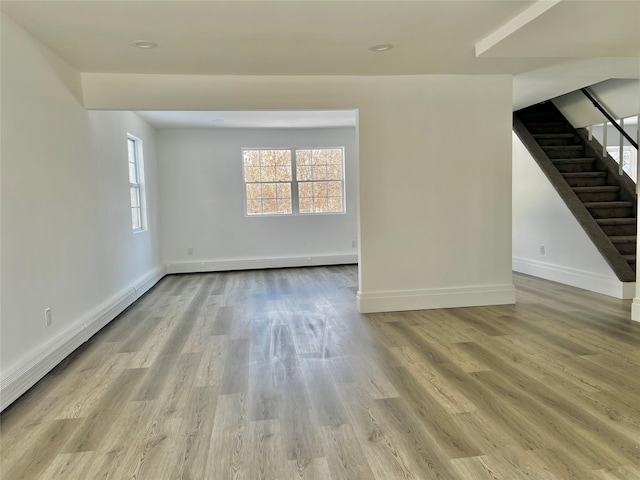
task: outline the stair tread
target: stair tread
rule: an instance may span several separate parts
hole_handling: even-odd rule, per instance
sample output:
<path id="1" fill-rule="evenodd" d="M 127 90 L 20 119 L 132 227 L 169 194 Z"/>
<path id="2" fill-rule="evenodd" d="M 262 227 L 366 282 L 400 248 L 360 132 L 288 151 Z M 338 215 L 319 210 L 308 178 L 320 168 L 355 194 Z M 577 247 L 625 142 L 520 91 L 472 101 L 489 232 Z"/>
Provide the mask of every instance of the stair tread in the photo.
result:
<path id="1" fill-rule="evenodd" d="M 573 133 L 545 133 L 543 134 L 532 134 L 533 137 L 536 138 L 546 139 L 551 138 L 571 138 L 577 136 Z"/>
<path id="2" fill-rule="evenodd" d="M 628 261 L 635 261 L 636 257 L 636 255 L 634 254 L 626 254 L 622 256 Z"/>
<path id="3" fill-rule="evenodd" d="M 577 157 L 575 158 L 551 158 L 552 162 L 570 162 L 568 163 L 577 162 L 592 162 L 596 159 L 593 157 Z"/>
<path id="4" fill-rule="evenodd" d="M 562 176 L 567 177 L 579 177 L 577 178 L 584 177 L 606 177 L 608 172 L 604 172 L 598 171 L 596 172 L 562 172 Z"/>
<path id="5" fill-rule="evenodd" d="M 575 187 L 571 188 L 577 193 L 588 193 L 609 192 L 613 192 L 621 190 L 619 186 L 606 185 L 604 186 L 597 186 Z"/>
<path id="6" fill-rule="evenodd" d="M 636 217 L 626 217 L 624 218 L 614 218 L 596 219 L 596 222 L 601 225 L 609 226 L 614 225 L 630 225 L 636 223 Z"/>
<path id="7" fill-rule="evenodd" d="M 544 145 L 540 147 L 544 149 L 545 150 L 580 150 L 585 148 L 584 145 Z"/>
<path id="8" fill-rule="evenodd" d="M 627 207 L 633 207 L 633 202 L 627 201 L 601 201 L 599 202 L 585 202 L 584 205 L 588 208 L 595 208 L 602 207 L 606 208 Z"/>
<path id="9" fill-rule="evenodd" d="M 609 236 L 609 238 L 612 242 L 613 243 L 627 243 L 631 242 L 635 243 L 637 240 L 637 236 L 633 235 L 611 235 L 613 236 Z"/>

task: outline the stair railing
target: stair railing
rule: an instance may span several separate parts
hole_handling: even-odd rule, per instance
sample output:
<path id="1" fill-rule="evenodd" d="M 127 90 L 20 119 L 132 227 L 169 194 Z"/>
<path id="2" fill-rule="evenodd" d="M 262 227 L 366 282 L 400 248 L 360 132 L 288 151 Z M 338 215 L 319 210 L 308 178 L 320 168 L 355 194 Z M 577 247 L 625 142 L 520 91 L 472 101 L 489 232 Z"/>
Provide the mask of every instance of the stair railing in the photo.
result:
<path id="1" fill-rule="evenodd" d="M 638 144 L 625 129 L 625 121 L 628 125 L 634 120 L 637 126 L 636 131 L 636 138 L 640 140 L 640 123 L 637 116 L 615 119 L 598 101 L 585 87 L 580 90 L 604 116 L 608 121 L 588 127 L 589 140 L 593 139 L 593 127 L 602 125 L 602 138 L 599 138 L 603 147 L 603 156 L 609 154 L 618 162 L 619 168 L 619 174 L 623 175 L 626 171 L 633 180 L 638 184 L 637 179 L 638 172 L 640 169 L 640 158 L 638 155 Z M 608 134 L 609 126 L 614 127 L 619 133 L 619 139 L 615 147 L 608 145 Z M 633 149 L 624 147 L 629 147 L 629 145 L 625 145 L 625 139 Z M 625 170 L 625 164 L 629 166 Z"/>

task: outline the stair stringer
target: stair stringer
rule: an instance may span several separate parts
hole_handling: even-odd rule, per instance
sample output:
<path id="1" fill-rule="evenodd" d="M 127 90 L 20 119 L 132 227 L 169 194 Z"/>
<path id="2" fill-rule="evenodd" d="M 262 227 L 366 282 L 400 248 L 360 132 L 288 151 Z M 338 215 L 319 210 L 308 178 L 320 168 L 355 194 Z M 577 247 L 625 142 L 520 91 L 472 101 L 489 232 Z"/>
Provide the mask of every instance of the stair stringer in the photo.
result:
<path id="1" fill-rule="evenodd" d="M 636 274 L 618 251 L 607 235 L 603 231 L 588 210 L 562 176 L 554 164 L 518 117 L 514 115 L 513 130 L 538 164 L 541 169 L 599 252 L 621 282 L 635 282 Z"/>

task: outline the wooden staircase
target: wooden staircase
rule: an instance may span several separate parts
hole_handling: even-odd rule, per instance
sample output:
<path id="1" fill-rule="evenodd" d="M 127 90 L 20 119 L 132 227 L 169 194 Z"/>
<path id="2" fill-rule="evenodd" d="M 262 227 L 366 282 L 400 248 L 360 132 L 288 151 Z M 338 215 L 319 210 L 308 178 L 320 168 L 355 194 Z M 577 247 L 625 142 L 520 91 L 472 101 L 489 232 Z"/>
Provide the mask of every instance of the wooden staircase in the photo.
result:
<path id="1" fill-rule="evenodd" d="M 514 130 L 542 169 L 545 174 L 621 281 L 635 282 L 637 202 L 634 183 L 625 173 L 622 177 L 618 173 L 618 165 L 611 157 L 602 155 L 602 148 L 597 141 L 588 139 L 586 131 L 574 129 L 551 102 L 546 102 L 514 112 Z"/>

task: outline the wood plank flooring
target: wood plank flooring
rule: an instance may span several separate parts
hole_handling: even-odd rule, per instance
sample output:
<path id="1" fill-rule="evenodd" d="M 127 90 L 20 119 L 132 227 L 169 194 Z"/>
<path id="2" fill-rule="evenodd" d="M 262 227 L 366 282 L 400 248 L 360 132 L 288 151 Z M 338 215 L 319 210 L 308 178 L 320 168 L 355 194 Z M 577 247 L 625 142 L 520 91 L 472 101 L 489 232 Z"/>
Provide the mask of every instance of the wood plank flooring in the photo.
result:
<path id="1" fill-rule="evenodd" d="M 355 310 L 356 267 L 342 266 L 169 276 L 1 414 L 0 475 L 1 480 L 38 479 L 150 479 L 265 480 L 269 479 L 374 480 L 476 479 L 481 480 L 585 480 L 640 479 L 640 324 L 629 321 L 630 303 L 516 274 L 517 305 L 362 315 Z"/>

